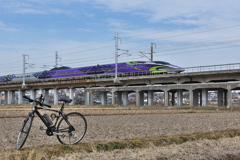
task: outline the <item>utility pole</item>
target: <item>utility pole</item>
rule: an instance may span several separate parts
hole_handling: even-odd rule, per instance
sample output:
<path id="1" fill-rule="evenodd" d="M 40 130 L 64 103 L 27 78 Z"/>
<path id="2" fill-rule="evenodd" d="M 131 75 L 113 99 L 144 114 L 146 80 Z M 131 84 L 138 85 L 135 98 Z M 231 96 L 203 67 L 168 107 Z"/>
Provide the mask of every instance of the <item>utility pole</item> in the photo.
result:
<path id="1" fill-rule="evenodd" d="M 123 54 L 127 54 L 128 56 L 132 56 L 129 54 L 128 55 L 128 50 L 123 50 L 118 48 L 118 44 L 119 38 L 121 42 L 121 38 L 118 37 L 118 32 L 116 32 L 115 41 L 115 76 L 114 83 L 119 83 L 119 81 L 117 73 L 118 71 L 117 72 L 118 68 L 118 57 L 122 55 Z M 123 53 L 119 55 L 118 52 L 118 50 L 122 50 L 123 52 Z"/>
<path id="2" fill-rule="evenodd" d="M 56 50 L 55 59 L 55 66 L 57 69 L 58 65 L 58 60 L 62 61 L 60 60 L 62 59 L 58 56 L 58 52 Z"/>
<path id="3" fill-rule="evenodd" d="M 151 61 L 153 61 L 153 53 L 155 53 L 154 50 L 154 46 L 156 49 L 156 44 L 155 43 L 151 43 L 150 48 L 151 46 L 150 51 L 150 53 L 140 52 L 142 51 L 138 52 L 141 53 L 143 57 L 145 57 Z M 146 55 L 146 54 L 150 54 L 150 58 Z"/>
<path id="4" fill-rule="evenodd" d="M 25 74 L 26 66 L 25 68 L 26 62 L 26 57 L 30 58 L 29 57 L 29 55 L 25 54 L 21 55 L 23 56 L 23 79 L 22 88 L 25 88 L 26 84 L 25 83 Z"/>
<path id="5" fill-rule="evenodd" d="M 22 88 L 25 88 L 26 87 L 25 80 L 25 73 L 26 69 L 30 67 L 30 68 L 34 68 L 34 64 L 30 64 L 26 63 L 26 57 L 30 58 L 29 57 L 29 55 L 25 54 L 21 55 L 23 56 L 23 79 Z M 26 67 L 26 64 L 28 64 L 28 67 Z"/>
<path id="6" fill-rule="evenodd" d="M 154 53 L 153 49 L 154 45 L 156 49 L 156 43 L 151 43 L 151 54 L 150 52 L 151 56 L 151 61 L 153 61 L 153 53 Z"/>
<path id="7" fill-rule="evenodd" d="M 117 73 L 118 65 L 117 67 L 118 63 L 118 49 L 119 51 L 118 46 L 118 42 L 120 38 L 118 36 L 118 32 L 116 32 L 115 39 L 115 77 L 114 82 L 118 82 L 119 81 L 118 78 Z"/>

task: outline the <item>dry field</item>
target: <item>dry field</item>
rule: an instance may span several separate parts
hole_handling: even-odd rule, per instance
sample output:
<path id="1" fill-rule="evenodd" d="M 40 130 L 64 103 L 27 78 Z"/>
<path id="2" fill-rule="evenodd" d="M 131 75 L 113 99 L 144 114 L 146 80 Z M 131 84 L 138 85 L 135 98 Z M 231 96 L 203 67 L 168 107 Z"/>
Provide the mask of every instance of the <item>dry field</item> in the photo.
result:
<path id="1" fill-rule="evenodd" d="M 239 143 L 240 141 L 240 137 L 235 137 L 233 138 L 227 138 L 216 140 L 201 140 L 193 142 L 187 142 L 182 144 L 176 145 L 172 145 L 161 147 L 157 147 L 153 146 L 148 148 L 126 149 L 120 150 L 116 150 L 109 152 L 100 152 L 84 153 L 66 154 L 60 157 L 53 157 L 52 160 L 80 160 L 78 159 L 90 160 L 143 160 L 141 159 L 148 160 L 240 160 L 240 147 Z"/>
<path id="2" fill-rule="evenodd" d="M 131 107 L 122 107 L 118 108 L 114 107 L 109 108 L 92 106 L 93 107 L 84 107 L 66 108 L 66 112 L 75 111 L 79 111 L 85 115 L 88 123 L 88 127 L 87 134 L 81 142 L 114 141 L 114 140 L 138 138 L 155 137 L 173 135 L 180 135 L 196 133 L 203 133 L 215 131 L 221 131 L 233 129 L 240 129 L 240 111 L 214 110 L 209 110 L 183 109 L 181 110 L 173 108 L 141 107 L 143 108 Z M 106 153 L 98 152 L 66 155 L 61 157 L 55 157 L 55 159 L 196 159 L 195 155 L 201 159 L 227 159 L 230 154 L 231 158 L 237 157 L 240 158 L 240 144 L 239 137 L 232 138 L 227 138 L 216 140 L 201 140 L 194 142 L 188 142 L 181 144 L 162 147 L 153 147 L 142 149 L 138 149 L 128 150 L 130 149 L 117 150 Z M 13 106 L 4 107 L 0 106 L 0 124 L 1 128 L 0 133 L 1 141 L 0 150 L 10 150 L 14 148 L 18 132 L 24 118 L 31 109 L 29 106 L 21 106 L 17 108 Z M 32 128 L 28 138 L 23 148 L 29 147 L 33 148 L 37 147 L 57 145 L 60 144 L 54 136 L 50 137 L 45 134 L 45 131 L 39 130 L 40 124 L 39 118 L 35 117 Z"/>

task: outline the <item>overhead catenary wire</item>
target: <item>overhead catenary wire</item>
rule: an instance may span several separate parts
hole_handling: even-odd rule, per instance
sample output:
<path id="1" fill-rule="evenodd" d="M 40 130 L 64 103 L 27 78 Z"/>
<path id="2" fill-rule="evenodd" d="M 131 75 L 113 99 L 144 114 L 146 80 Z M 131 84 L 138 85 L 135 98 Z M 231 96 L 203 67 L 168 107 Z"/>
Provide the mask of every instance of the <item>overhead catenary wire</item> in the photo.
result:
<path id="1" fill-rule="evenodd" d="M 219 42 L 216 44 L 206 44 L 195 46 L 181 47 L 177 49 L 181 49 L 190 48 L 201 47 L 215 45 L 219 45 L 220 42 L 220 44 L 225 43 L 223 44 L 229 43 L 238 42 L 239 40 L 240 39 L 236 40 L 230 41 Z M 64 62 L 72 62 L 76 61 L 80 62 L 82 61 L 76 60 L 67 60 Z M 134 52 L 138 53 L 139 49 L 135 50 L 136 51 L 132 50 L 131 49 L 131 53 L 135 53 Z M 104 58 L 111 58 L 109 57 L 105 56 L 107 57 L 102 57 Z M 94 58 L 96 59 L 96 55 Z M 99 56 L 101 57 L 103 56 Z"/>
<path id="2" fill-rule="evenodd" d="M 231 26 L 218 28 L 207 30 L 194 32 L 183 34 L 173 35 L 149 39 L 143 40 L 137 41 L 139 40 L 123 43 L 121 45 L 133 44 L 137 44 L 140 42 L 144 42 L 158 40 L 165 40 L 177 37 L 192 35 L 209 32 L 232 28 L 240 26 L 240 25 L 233 25 L 235 26 Z M 101 49 L 104 49 L 109 48 L 114 46 L 114 44 L 110 45 L 105 45 L 101 47 L 97 47 L 89 49 L 82 50 L 70 52 L 63 52 L 59 55 L 63 57 L 71 55 L 78 55 L 80 54 L 84 59 L 83 55 L 89 52 L 98 51 Z M 29 60 L 29 62 L 36 60 L 38 60 L 38 64 L 35 65 L 38 66 L 45 64 L 43 63 L 53 63 L 54 56 L 48 56 L 38 57 L 32 56 Z M 101 57 L 95 56 L 94 55 L 94 59 L 90 60 L 88 60 L 92 63 L 97 63 L 100 59 L 100 62 L 102 62 L 104 57 L 104 61 L 110 61 L 112 57 L 107 55 L 111 52 L 107 52 L 106 51 L 106 56 L 98 56 Z M 21 70 L 16 68 L 22 66 L 17 63 L 21 63 L 21 61 L 14 61 L 16 62 L 4 63 L 7 65 L 12 65 L 10 66 L 17 69 L 8 69 L 8 71 L 19 71 Z M 81 62 L 85 64 L 87 64 L 86 60 L 81 61 L 75 60 L 76 58 L 71 59 L 73 60 L 67 59 L 63 62 L 67 64 L 68 63 L 72 65 L 78 65 L 77 63 Z M 137 45 L 136 48 L 132 47 L 129 49 L 131 53 L 138 53 L 140 48 L 137 48 Z M 184 48 L 185 47 L 174 46 L 175 50 L 184 50 Z M 62 49 L 62 51 L 66 50 L 67 51 L 71 49 L 77 48 L 81 47 L 80 46 L 78 47 L 74 47 L 66 49 Z M 207 47 L 211 46 L 211 44 L 204 44 L 202 47 Z M 189 43 L 189 41 L 181 42 L 174 42 L 175 43 Z M 192 45 L 189 45 L 189 46 L 185 48 L 186 49 L 190 49 Z M 148 50 L 149 47 L 147 46 L 142 48 Z M 84 46 L 91 46 L 91 44 L 88 44 Z M 196 45 L 193 45 L 192 48 L 196 47 Z M 173 42 L 170 42 L 169 44 L 173 44 Z M 186 52 L 190 54 L 191 51 Z M 45 61 L 40 61 L 42 60 L 47 60 Z M 156 33 L 160 33 L 158 32 L 153 32 Z M 213 45 L 218 45 L 216 44 L 212 44 Z M 5 68 L 9 68 L 7 67 L 2 67 Z M 147 34 L 143 34 L 141 35 L 145 35 Z M 97 42 L 94 44 L 98 44 Z M 166 46 L 164 46 L 165 48 L 166 50 Z M 221 48 L 225 48 L 227 47 L 223 47 Z M 200 44 L 199 47 L 201 47 Z M 160 51 L 163 52 L 163 50 Z M 171 52 L 171 50 L 168 51 Z M 184 52 L 185 51 L 181 52 L 184 53 Z M 207 23 L 210 24 L 212 23 Z M 126 37 L 121 37 L 124 38 Z M 104 54 L 105 54 L 105 53 L 101 53 Z M 170 54 L 165 54 L 168 55 Z"/>
<path id="3" fill-rule="evenodd" d="M 177 37 L 186 36 L 196 34 L 207 32 L 209 32 L 225 29 L 236 27 L 239 27 L 240 25 L 240 24 L 238 25 L 224 27 L 213 29 L 201 31 L 194 32 L 185 34 L 175 35 L 163 37 L 150 39 L 137 41 L 128 42 L 122 43 L 122 45 L 127 44 L 140 42 L 149 41 L 164 39 L 167 39 Z M 106 46 L 106 48 L 108 47 L 112 47 L 115 45 L 111 44 L 113 45 L 109 45 L 101 47 L 85 50 L 73 52 L 65 53 L 61 55 L 77 54 L 81 52 L 83 53 L 89 51 L 105 48 Z M 225 20 L 229 20 L 231 19 L 227 19 Z M 207 23 L 205 24 L 209 24 L 211 23 Z M 158 32 L 153 32 L 156 33 Z M 84 45 L 87 46 L 89 45 Z M 224 21 L 223 19 L 222 21 Z M 214 23 L 213 21 L 212 23 Z M 123 38 L 125 38 L 124 36 Z M 94 42 L 93 44 L 95 44 Z M 77 46 L 76 48 L 78 48 Z M 62 50 L 64 50 L 63 48 Z"/>
<path id="4" fill-rule="evenodd" d="M 234 20 L 240 19 L 240 17 L 236 17 L 232 18 L 228 18 L 214 21 L 215 22 L 210 22 L 199 24 L 192 24 L 194 25 L 201 26 L 210 25 L 208 24 L 213 24 L 225 21 Z M 146 33 L 144 34 L 134 35 L 127 37 L 126 36 L 122 38 L 128 38 L 139 37 L 147 35 L 150 35 L 158 33 L 163 33 L 166 31 L 159 31 L 161 32 L 157 31 L 152 32 Z"/>
<path id="5" fill-rule="evenodd" d="M 202 31 L 191 33 L 186 34 L 176 35 L 166 37 L 154 38 L 157 39 L 162 39 L 176 37 L 180 36 L 184 36 L 193 34 L 197 34 L 199 33 L 212 31 L 217 30 L 230 28 L 240 26 L 238 25 L 234 25 L 236 26 L 232 26 L 220 28 L 209 30 Z M 110 47 L 114 45 L 107 45 L 109 46 L 105 46 L 93 49 L 87 50 L 88 51 L 94 50 L 96 49 L 100 49 L 106 47 Z M 85 52 L 84 49 L 83 51 L 79 51 L 70 53 L 64 53 L 67 54 L 73 54 L 81 52 Z M 123 44 L 134 43 L 139 42 L 141 41 L 132 41 L 134 42 L 121 43 Z M 151 39 L 149 40 L 144 40 L 147 41 L 153 40 L 155 39 Z M 73 48 L 77 48 L 79 47 L 75 47 Z M 61 50 L 65 50 L 67 49 L 63 49 Z M 84 46 L 83 44 L 82 48 Z M 157 32 L 152 32 L 155 33 Z M 87 46 L 89 45 L 84 45 Z"/>
<path id="6" fill-rule="evenodd" d="M 128 44 L 140 42 L 151 41 L 165 39 L 174 38 L 179 37 L 192 35 L 202 33 L 216 31 L 226 29 L 237 27 L 240 27 L 240 24 L 237 25 L 224 27 L 214 29 L 199 31 L 189 33 L 176 35 L 172 35 L 163 37 L 155 38 L 144 40 L 135 41 L 123 43 L 124 44 Z"/>
<path id="7" fill-rule="evenodd" d="M 159 55 L 155 55 L 155 57 L 167 55 L 178 54 L 188 53 L 201 51 L 208 50 L 220 49 L 227 48 L 238 47 L 238 45 L 233 45 L 235 46 L 223 47 L 219 47 L 203 49 L 193 50 L 182 51 L 178 51 L 167 53 L 168 52 L 162 53 Z M 100 60 L 103 64 L 104 62 L 108 62 L 110 63 L 113 58 L 111 57 L 102 61 L 102 59 L 100 56 L 99 58 L 91 59 L 90 61 L 95 64 L 98 64 Z M 90 64 L 85 62 L 85 60 L 83 60 L 81 61 L 71 62 L 71 65 L 76 67 L 80 67 L 80 65 L 83 66 L 89 66 Z M 21 73 L 21 70 L 19 69 L 10 69 L 12 70 L 7 70 L 13 73 L 15 72 L 16 74 L 16 72 Z M 120 58 L 124 60 L 129 60 L 128 56 L 127 58 Z M 132 54 L 133 56 L 138 57 L 140 56 L 137 56 L 137 52 L 136 55 Z M 211 46 L 210 44 L 207 46 Z M 35 70 L 39 70 L 41 69 L 37 69 Z M 17 67 L 19 68 L 22 66 Z M 38 66 L 39 68 L 41 67 L 39 66 Z M 218 44 L 213 44 L 216 45 Z M 133 53 L 132 51 L 131 53 Z M 80 63 L 82 64 L 79 64 Z"/>
<path id="8" fill-rule="evenodd" d="M 234 44 L 236 45 L 221 47 L 210 48 L 202 49 L 194 50 L 186 51 L 174 52 L 170 53 L 172 52 L 168 53 L 163 53 L 155 56 L 161 56 L 170 55 L 177 54 L 190 53 L 203 51 L 210 50 L 222 49 L 227 48 L 239 47 L 240 45 L 240 44 Z"/>

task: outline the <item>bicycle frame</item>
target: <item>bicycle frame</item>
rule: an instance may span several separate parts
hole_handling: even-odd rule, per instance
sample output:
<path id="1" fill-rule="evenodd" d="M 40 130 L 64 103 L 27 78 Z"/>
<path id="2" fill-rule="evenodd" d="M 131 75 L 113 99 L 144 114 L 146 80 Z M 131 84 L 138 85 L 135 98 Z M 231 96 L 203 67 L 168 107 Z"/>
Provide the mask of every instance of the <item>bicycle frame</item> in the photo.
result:
<path id="1" fill-rule="evenodd" d="M 45 125 L 47 128 L 47 130 L 53 132 L 52 128 L 53 128 L 52 126 L 56 127 L 59 119 L 61 118 L 59 117 L 63 117 L 66 122 L 69 126 L 71 129 L 72 127 L 72 126 L 68 120 L 64 117 L 63 111 L 64 107 L 64 103 L 63 103 L 60 109 L 61 110 L 56 110 L 48 108 L 42 107 L 38 107 L 36 104 L 33 108 L 33 111 L 30 113 L 34 118 L 35 112 L 37 115 Z M 58 116 L 55 117 L 57 118 L 54 124 L 52 125 L 49 124 L 43 116 L 38 110 L 45 110 L 53 112 L 58 113 Z"/>
<path id="2" fill-rule="evenodd" d="M 16 148 L 19 149 L 24 145 L 29 134 L 35 114 L 37 115 L 47 128 L 48 129 L 44 129 L 41 125 L 39 130 L 46 130 L 46 135 L 51 136 L 56 135 L 58 140 L 60 143 L 70 145 L 75 144 L 82 140 L 86 132 L 87 128 L 87 123 L 85 117 L 81 114 L 77 112 L 63 113 L 65 103 L 69 103 L 73 100 L 64 98 L 58 100 L 63 102 L 60 109 L 59 110 L 51 109 L 50 105 L 44 103 L 44 99 L 42 95 L 40 96 L 39 100 L 34 100 L 24 95 L 23 98 L 24 98 L 30 102 L 34 102 L 34 104 L 32 110 L 25 119 L 19 132 L 16 144 Z M 52 112 L 51 116 L 52 120 L 51 120 L 47 114 L 43 114 L 43 115 L 38 111 L 40 110 L 44 110 Z M 44 106 L 48 107 L 50 108 L 45 108 Z M 52 122 L 53 119 L 56 122 Z"/>

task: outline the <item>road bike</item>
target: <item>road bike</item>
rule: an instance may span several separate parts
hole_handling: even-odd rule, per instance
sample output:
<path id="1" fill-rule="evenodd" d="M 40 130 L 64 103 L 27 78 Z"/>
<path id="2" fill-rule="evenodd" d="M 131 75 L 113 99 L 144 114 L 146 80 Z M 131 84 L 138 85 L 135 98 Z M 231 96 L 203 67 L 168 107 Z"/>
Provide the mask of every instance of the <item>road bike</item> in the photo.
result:
<path id="1" fill-rule="evenodd" d="M 46 130 L 46 135 L 51 136 L 56 135 L 59 142 L 63 144 L 70 145 L 75 144 L 81 141 L 85 135 L 87 130 L 87 122 L 84 116 L 81 114 L 77 112 L 73 112 L 66 114 L 63 112 L 65 103 L 71 103 L 73 99 L 63 98 L 59 99 L 62 103 L 60 110 L 49 109 L 51 108 L 51 106 L 44 103 L 44 99 L 42 94 L 39 99 L 34 100 L 26 96 L 23 96 L 24 99 L 27 100 L 32 103 L 35 103 L 32 110 L 25 119 L 19 132 L 16 144 L 16 149 L 21 149 L 25 143 L 29 134 L 32 124 L 32 123 L 35 116 L 36 114 L 44 124 L 46 128 L 47 129 L 43 129 L 45 128 L 41 126 L 39 130 Z M 47 113 L 42 115 L 39 111 L 40 110 L 44 110 L 51 111 L 52 115 L 51 113 L 50 118 Z"/>

